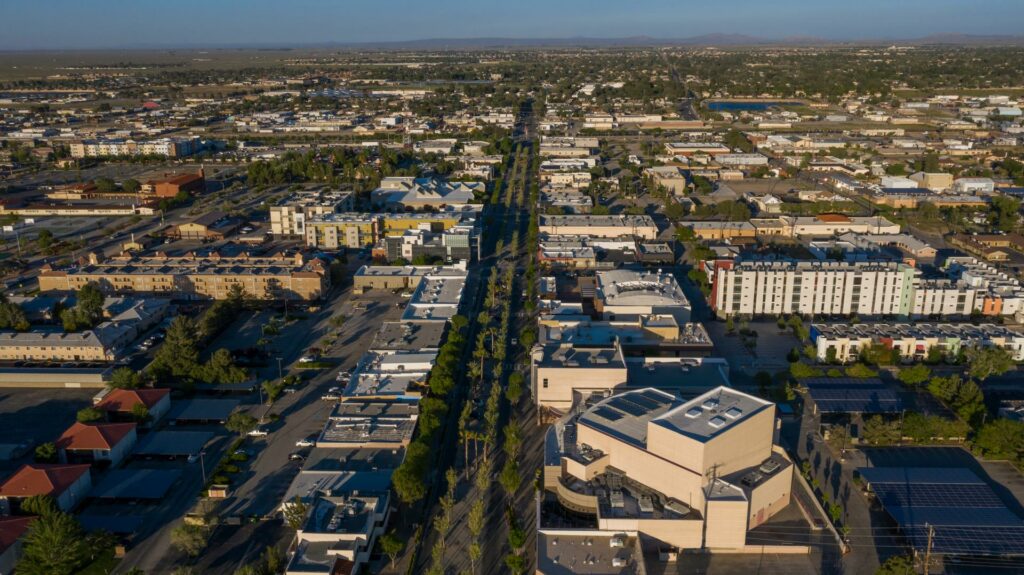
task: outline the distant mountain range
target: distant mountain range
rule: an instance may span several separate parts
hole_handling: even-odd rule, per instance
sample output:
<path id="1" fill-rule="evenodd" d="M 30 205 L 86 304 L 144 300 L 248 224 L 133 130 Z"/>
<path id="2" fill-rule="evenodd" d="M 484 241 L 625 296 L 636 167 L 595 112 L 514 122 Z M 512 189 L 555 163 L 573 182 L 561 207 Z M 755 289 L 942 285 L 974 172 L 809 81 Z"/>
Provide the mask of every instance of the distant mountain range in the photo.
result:
<path id="1" fill-rule="evenodd" d="M 777 38 L 758 37 L 740 34 L 712 33 L 698 36 L 678 38 L 658 38 L 646 36 L 636 36 L 616 38 L 579 37 L 561 38 L 505 38 L 499 37 L 422 39 L 402 41 L 358 42 L 341 42 L 321 44 L 325 46 L 357 48 L 404 49 L 452 49 L 534 47 L 590 47 L 707 46 L 736 47 L 747 46 L 858 46 L 895 44 L 905 46 L 942 45 L 987 46 L 1024 46 L 1024 35 L 976 35 L 949 33 L 936 34 L 915 38 L 883 38 L 846 40 L 804 36 Z"/>

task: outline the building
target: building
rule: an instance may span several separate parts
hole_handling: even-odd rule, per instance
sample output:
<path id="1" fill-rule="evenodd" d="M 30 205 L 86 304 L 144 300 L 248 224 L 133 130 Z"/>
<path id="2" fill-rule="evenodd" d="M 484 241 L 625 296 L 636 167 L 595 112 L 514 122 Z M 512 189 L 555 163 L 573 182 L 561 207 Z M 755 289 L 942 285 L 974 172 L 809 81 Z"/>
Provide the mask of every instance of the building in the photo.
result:
<path id="1" fill-rule="evenodd" d="M 337 575 L 357 573 L 368 564 L 378 536 L 383 534 L 389 515 L 389 496 L 387 492 L 366 493 L 356 490 L 342 495 L 318 495 L 312 498 L 306 520 L 297 531 L 294 551 L 285 570 L 285 575 Z"/>
<path id="2" fill-rule="evenodd" d="M 690 303 L 672 274 L 659 271 L 639 271 L 620 269 L 596 272 L 596 293 L 594 299 L 595 310 L 608 320 L 621 320 L 643 316 L 660 315 L 672 316 L 680 324 L 689 322 L 691 313 Z"/>
<path id="3" fill-rule="evenodd" d="M 15 473 L 0 484 L 0 510 L 8 514 L 17 510 L 20 502 L 29 497 L 42 495 L 52 497 L 60 510 L 70 512 L 85 498 L 92 486 L 89 464 L 55 464 L 29 463 L 21 466 Z"/>
<path id="4" fill-rule="evenodd" d="M 1007 350 L 1016 362 L 1024 360 L 1024 334 L 1006 327 L 994 324 L 933 324 L 925 323 L 903 324 L 813 324 L 809 330 L 819 361 L 836 361 L 844 363 L 856 360 L 864 349 L 871 345 L 897 350 L 902 361 L 920 361 L 939 358 L 956 358 L 965 349 L 973 347 L 997 347 Z"/>
<path id="5" fill-rule="evenodd" d="M 630 391 L 587 403 L 549 428 L 544 461 L 545 496 L 577 514 L 593 516 L 597 532 L 636 533 L 644 550 L 672 549 L 747 550 L 747 533 L 789 506 L 794 467 L 782 449 L 775 445 L 775 404 L 726 387 L 717 387 L 687 402 L 652 388 Z M 753 541 L 749 547 L 756 550 L 760 543 Z"/>
<path id="6" fill-rule="evenodd" d="M 374 205 L 386 208 L 405 207 L 420 208 L 428 206 L 436 208 L 444 206 L 468 204 L 473 202 L 476 193 L 483 193 L 486 189 L 486 184 L 482 182 L 446 182 L 433 178 L 420 178 L 401 176 L 383 178 L 379 187 L 371 192 L 371 201 Z"/>
<path id="7" fill-rule="evenodd" d="M 248 297 L 266 300 L 319 300 L 331 285 L 326 263 L 318 259 L 306 260 L 301 253 L 294 256 L 251 257 L 244 253 L 235 257 L 187 255 L 174 258 L 162 254 L 147 257 L 119 256 L 102 262 L 92 256 L 89 263 L 70 269 L 43 269 L 39 276 L 40 291 L 72 292 L 89 283 L 94 283 L 108 295 L 135 294 L 157 294 L 177 299 L 226 299 L 231 293 L 233 286 L 240 286 Z"/>
<path id="8" fill-rule="evenodd" d="M 627 384 L 628 372 L 621 346 L 612 342 L 602 346 L 580 347 L 561 343 L 535 347 L 531 354 L 531 381 L 534 387 L 533 396 L 539 405 L 564 412 L 573 406 L 575 394 L 604 393 Z"/>
<path id="9" fill-rule="evenodd" d="M 163 319 L 169 311 L 170 301 L 162 299 L 137 299 L 117 298 L 107 302 L 104 313 L 109 319 L 88 330 L 77 332 L 66 332 L 52 328 L 42 328 L 25 332 L 0 332 L 0 360 L 34 362 L 93 362 L 106 363 L 116 361 L 129 346 L 143 333 Z"/>
<path id="10" fill-rule="evenodd" d="M 380 217 L 373 214 L 341 213 L 328 213 L 330 214 L 315 215 L 304 223 L 306 246 L 333 249 L 346 248 L 357 249 L 372 246 L 375 242 L 379 232 Z"/>
<path id="11" fill-rule="evenodd" d="M 86 463 L 92 465 L 116 467 L 129 455 L 137 440 L 136 423 L 110 423 L 88 424 L 76 422 L 59 437 L 55 443 L 61 463 Z"/>
<path id="12" fill-rule="evenodd" d="M 244 222 L 241 218 L 231 216 L 221 211 L 210 211 L 190 221 L 172 227 L 169 232 L 170 236 L 181 239 L 194 240 L 222 240 L 234 233 L 241 227 Z"/>
<path id="13" fill-rule="evenodd" d="M 0 575 L 10 575 L 14 573 L 15 566 L 22 555 L 22 546 L 21 539 L 28 529 L 35 517 L 0 517 Z"/>
<path id="14" fill-rule="evenodd" d="M 271 233 L 276 236 L 295 236 L 306 239 L 306 222 L 318 216 L 349 211 L 353 208 L 353 192 L 338 192 L 326 190 L 316 190 L 314 191 L 300 191 L 283 200 L 277 205 L 270 207 L 270 213 Z"/>
<path id="15" fill-rule="evenodd" d="M 953 174 L 940 173 L 917 172 L 909 176 L 910 180 L 917 182 L 919 188 L 931 190 L 942 191 L 948 190 L 953 186 L 954 178 Z"/>
<path id="16" fill-rule="evenodd" d="M 539 232 L 543 234 L 562 235 L 576 235 L 607 238 L 616 238 L 626 236 L 648 240 L 657 239 L 659 231 L 657 225 L 650 216 L 642 215 L 539 215 Z"/>
<path id="17" fill-rule="evenodd" d="M 173 198 L 182 193 L 193 195 L 205 192 L 205 181 L 204 172 L 201 168 L 197 173 L 185 174 L 170 176 L 165 176 L 145 182 L 141 188 L 142 193 L 161 198 Z"/>
<path id="18" fill-rule="evenodd" d="M 205 145 L 198 139 L 163 138 L 149 141 L 121 140 L 86 140 L 70 143 L 70 154 L 74 158 L 149 155 L 159 155 L 171 158 L 178 158 L 192 155 L 202 150 Z"/>
<path id="19" fill-rule="evenodd" d="M 685 221 L 680 224 L 681 226 L 692 230 L 696 238 L 702 240 L 730 240 L 738 238 L 754 238 L 757 234 L 757 230 L 751 222 L 747 221 Z"/>
<path id="20" fill-rule="evenodd" d="M 101 398 L 94 406 L 105 413 L 109 422 L 121 422 L 134 421 L 136 412 L 142 405 L 147 411 L 150 423 L 160 422 L 170 409 L 170 390 L 166 388 L 141 388 L 137 389 L 112 389 Z"/>
<path id="21" fill-rule="evenodd" d="M 361 294 L 372 289 L 409 290 L 417 288 L 424 277 L 429 276 L 439 277 L 443 276 L 458 277 L 466 278 L 466 271 L 464 267 L 459 265 L 447 266 L 389 266 L 363 265 L 353 277 L 353 288 L 355 293 Z"/>
<path id="22" fill-rule="evenodd" d="M 709 303 L 719 317 L 738 315 L 754 316 L 794 314 L 824 314 L 872 316 L 910 315 L 915 270 L 908 265 L 891 262 L 867 262 L 719 260 L 705 264 L 713 286 Z"/>
<path id="23" fill-rule="evenodd" d="M 317 448 L 367 448 L 396 449 L 406 447 L 411 440 L 417 423 L 418 411 L 416 404 L 384 401 L 361 401 L 353 400 L 339 403 L 335 405 L 325 427 L 316 442 Z"/>

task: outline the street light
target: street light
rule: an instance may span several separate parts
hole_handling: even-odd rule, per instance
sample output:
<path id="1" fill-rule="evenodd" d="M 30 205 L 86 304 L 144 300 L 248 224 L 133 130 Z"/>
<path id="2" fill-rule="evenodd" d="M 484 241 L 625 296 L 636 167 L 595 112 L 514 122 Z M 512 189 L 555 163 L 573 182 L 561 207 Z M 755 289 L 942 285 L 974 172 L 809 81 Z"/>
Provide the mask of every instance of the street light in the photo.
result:
<path id="1" fill-rule="evenodd" d="M 282 361 L 283 357 L 276 357 L 277 363 L 278 361 L 279 375 L 279 379 L 283 381 Z"/>
<path id="2" fill-rule="evenodd" d="M 204 486 L 206 483 L 205 460 L 204 462 L 205 451 L 201 450 L 199 453 L 201 466 L 202 475 Z"/>

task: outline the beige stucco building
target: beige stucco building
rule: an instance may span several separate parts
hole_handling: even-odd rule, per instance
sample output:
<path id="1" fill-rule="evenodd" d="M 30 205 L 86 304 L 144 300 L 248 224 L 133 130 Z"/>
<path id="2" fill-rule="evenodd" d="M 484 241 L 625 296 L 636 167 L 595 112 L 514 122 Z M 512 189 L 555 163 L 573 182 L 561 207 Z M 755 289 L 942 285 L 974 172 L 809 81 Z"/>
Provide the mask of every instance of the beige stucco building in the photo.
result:
<path id="1" fill-rule="evenodd" d="M 719 387 L 686 402 L 670 394 L 650 388 L 631 391 L 587 404 L 583 410 L 576 410 L 551 427 L 545 453 L 544 484 L 550 496 L 575 513 L 594 515 L 597 532 L 637 532 L 645 549 L 675 549 L 745 550 L 747 531 L 762 524 L 789 504 L 793 479 L 793 464 L 774 442 L 777 428 L 774 403 L 728 388 Z"/>
<path id="2" fill-rule="evenodd" d="M 108 295 L 157 294 L 179 299 L 226 299 L 235 285 L 241 286 L 248 297 L 267 300 L 318 300 L 330 286 L 327 266 L 319 259 L 305 260 L 300 253 L 294 256 L 252 257 L 245 254 L 235 257 L 224 257 L 215 255 L 205 257 L 192 255 L 177 257 L 158 255 L 146 257 L 120 256 L 101 262 L 96 256 L 90 256 L 90 263 L 75 268 L 58 270 L 44 268 L 39 275 L 40 291 L 72 292 L 89 283 L 94 283 Z"/>

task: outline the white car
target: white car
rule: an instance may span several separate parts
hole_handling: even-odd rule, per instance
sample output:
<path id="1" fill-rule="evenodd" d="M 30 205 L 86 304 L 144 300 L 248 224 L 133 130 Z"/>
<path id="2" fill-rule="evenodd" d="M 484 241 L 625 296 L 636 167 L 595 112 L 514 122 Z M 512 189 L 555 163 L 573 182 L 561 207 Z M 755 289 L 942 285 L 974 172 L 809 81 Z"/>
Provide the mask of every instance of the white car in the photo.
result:
<path id="1" fill-rule="evenodd" d="M 265 437 L 269 435 L 269 433 L 265 427 L 258 427 L 248 432 L 248 436 L 253 437 Z"/>
<path id="2" fill-rule="evenodd" d="M 295 443 L 296 447 L 311 447 L 315 446 L 315 441 L 317 438 L 317 436 L 311 436 L 299 440 Z"/>

